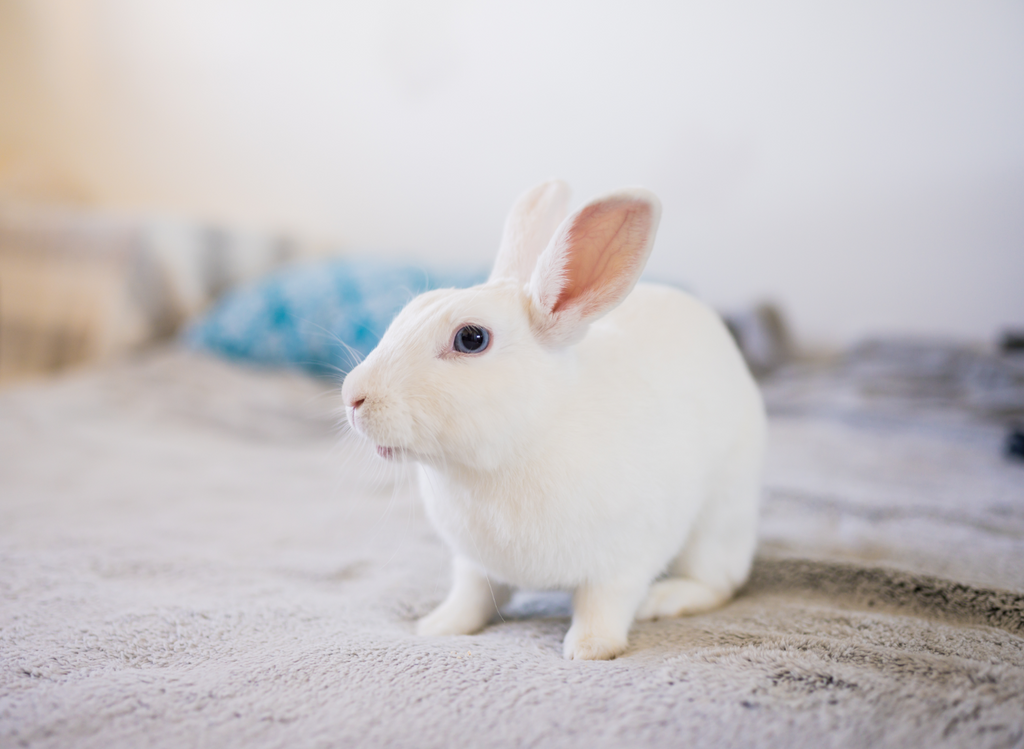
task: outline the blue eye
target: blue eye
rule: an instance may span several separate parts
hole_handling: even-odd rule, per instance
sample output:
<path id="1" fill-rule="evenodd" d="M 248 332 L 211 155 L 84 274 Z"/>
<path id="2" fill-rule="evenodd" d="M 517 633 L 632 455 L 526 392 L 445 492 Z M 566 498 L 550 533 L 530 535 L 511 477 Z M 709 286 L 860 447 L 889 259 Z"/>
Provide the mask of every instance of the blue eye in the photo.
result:
<path id="1" fill-rule="evenodd" d="M 485 350 L 489 344 L 490 334 L 486 329 L 476 326 L 468 325 L 461 328 L 455 335 L 453 346 L 457 352 L 470 354 L 479 353 Z"/>

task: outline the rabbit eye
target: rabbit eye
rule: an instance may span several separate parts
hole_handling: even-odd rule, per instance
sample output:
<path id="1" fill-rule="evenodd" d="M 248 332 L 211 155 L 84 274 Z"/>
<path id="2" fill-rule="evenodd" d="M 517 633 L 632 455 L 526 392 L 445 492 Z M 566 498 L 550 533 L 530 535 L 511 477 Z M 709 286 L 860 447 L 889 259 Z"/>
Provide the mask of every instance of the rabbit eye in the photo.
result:
<path id="1" fill-rule="evenodd" d="M 467 325 L 458 330 L 455 336 L 453 346 L 456 351 L 469 354 L 479 353 L 485 350 L 489 344 L 490 334 L 486 329 L 472 325 Z"/>

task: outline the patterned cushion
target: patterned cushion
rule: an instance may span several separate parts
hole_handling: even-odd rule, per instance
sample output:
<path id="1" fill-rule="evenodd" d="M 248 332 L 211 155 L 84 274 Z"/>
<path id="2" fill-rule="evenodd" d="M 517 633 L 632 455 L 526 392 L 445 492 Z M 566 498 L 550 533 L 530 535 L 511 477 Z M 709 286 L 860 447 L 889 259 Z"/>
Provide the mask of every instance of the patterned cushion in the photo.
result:
<path id="1" fill-rule="evenodd" d="M 290 266 L 248 285 L 239 286 L 225 294 L 212 310 L 189 326 L 183 334 L 188 344 L 233 358 L 266 365 L 298 367 L 318 376 L 336 376 L 346 372 L 371 351 L 397 312 L 416 295 L 430 289 L 469 286 L 484 281 L 485 271 L 427 271 L 419 267 L 358 258 L 321 260 Z"/>

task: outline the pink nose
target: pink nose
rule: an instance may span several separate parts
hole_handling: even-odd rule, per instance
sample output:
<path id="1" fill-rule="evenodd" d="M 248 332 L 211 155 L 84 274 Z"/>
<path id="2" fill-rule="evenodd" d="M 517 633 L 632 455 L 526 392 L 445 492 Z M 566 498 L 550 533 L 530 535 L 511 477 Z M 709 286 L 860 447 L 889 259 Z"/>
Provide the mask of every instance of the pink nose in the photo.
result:
<path id="1" fill-rule="evenodd" d="M 348 406 L 355 410 L 359 408 L 365 401 L 365 397 L 356 397 L 351 399 Z"/>

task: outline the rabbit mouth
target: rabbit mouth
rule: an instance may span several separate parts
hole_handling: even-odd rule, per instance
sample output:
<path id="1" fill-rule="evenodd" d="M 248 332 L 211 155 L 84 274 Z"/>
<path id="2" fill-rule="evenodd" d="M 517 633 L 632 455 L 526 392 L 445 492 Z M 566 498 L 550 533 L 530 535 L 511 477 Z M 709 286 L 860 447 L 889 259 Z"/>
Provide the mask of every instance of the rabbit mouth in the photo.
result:
<path id="1" fill-rule="evenodd" d="M 377 453 L 383 460 L 392 460 L 402 455 L 402 448 L 389 447 L 381 445 L 377 445 L 376 448 Z"/>

